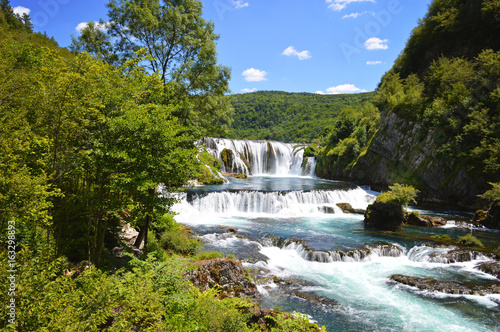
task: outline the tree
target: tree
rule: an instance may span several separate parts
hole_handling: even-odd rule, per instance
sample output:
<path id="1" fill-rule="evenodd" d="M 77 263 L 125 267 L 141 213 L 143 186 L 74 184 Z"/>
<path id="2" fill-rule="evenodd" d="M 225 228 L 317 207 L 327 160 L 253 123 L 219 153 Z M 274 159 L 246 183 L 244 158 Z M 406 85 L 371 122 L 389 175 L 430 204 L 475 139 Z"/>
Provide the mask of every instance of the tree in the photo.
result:
<path id="1" fill-rule="evenodd" d="M 391 202 L 395 204 L 401 205 L 405 205 L 405 210 L 407 210 L 409 203 L 416 203 L 416 197 L 418 194 L 419 190 L 410 185 L 402 185 L 396 183 L 395 185 L 389 186 L 389 190 L 381 194 L 377 199 L 377 201 L 387 202 Z"/>
<path id="2" fill-rule="evenodd" d="M 119 63 L 124 64 L 128 61 L 139 60 L 146 70 L 158 75 L 165 86 L 169 85 L 169 102 L 184 105 L 178 108 L 175 115 L 182 119 L 184 125 L 194 125 L 199 135 L 223 135 L 230 120 L 231 108 L 226 96 L 230 74 L 229 68 L 217 64 L 216 41 L 219 37 L 214 32 L 214 24 L 202 19 L 202 2 L 198 0 L 178 0 L 174 1 L 146 0 L 141 1 L 123 0 L 112 0 L 107 4 L 109 20 L 107 24 L 107 36 L 93 26 L 88 25 L 82 32 L 82 36 L 73 39 L 72 49 L 79 51 L 84 50 L 109 63 Z"/>
<path id="3" fill-rule="evenodd" d="M 482 195 L 478 195 L 478 197 L 482 198 L 488 201 L 490 204 L 492 206 L 500 204 L 500 182 L 498 183 L 490 183 L 492 182 L 488 183 L 493 187 Z"/>

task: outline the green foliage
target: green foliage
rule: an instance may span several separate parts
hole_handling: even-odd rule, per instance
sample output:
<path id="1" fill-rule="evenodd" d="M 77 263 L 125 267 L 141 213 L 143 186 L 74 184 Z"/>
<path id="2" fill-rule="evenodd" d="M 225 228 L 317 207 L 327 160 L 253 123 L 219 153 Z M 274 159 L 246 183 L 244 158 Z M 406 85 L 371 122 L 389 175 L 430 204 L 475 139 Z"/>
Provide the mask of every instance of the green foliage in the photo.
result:
<path id="1" fill-rule="evenodd" d="M 380 115 L 378 109 L 371 103 L 366 103 L 358 108 L 352 107 L 348 107 L 342 110 L 341 114 L 333 120 L 333 124 L 329 126 L 327 135 L 322 143 L 326 145 L 322 148 L 318 154 L 318 165 L 316 169 L 318 175 L 326 177 L 342 177 L 346 175 L 356 162 L 357 158 L 365 152 L 373 136 L 376 132 L 380 124 Z"/>
<path id="2" fill-rule="evenodd" d="M 130 0 L 110 0 L 106 5 L 108 9 L 108 23 L 100 22 L 107 25 L 106 33 L 102 32 L 92 23 L 88 24 L 79 37 L 73 39 L 72 50 L 79 52 L 86 51 L 98 59 L 108 63 L 126 67 L 132 63 L 140 67 L 141 71 L 149 71 L 155 74 L 170 92 L 165 96 L 170 103 L 183 105 L 175 110 L 175 114 L 183 125 L 190 126 L 202 136 L 219 136 L 223 134 L 230 121 L 231 108 L 225 95 L 228 91 L 228 84 L 231 69 L 217 64 L 216 42 L 218 37 L 214 32 L 214 24 L 202 18 L 203 3 L 198 0 L 182 0 L 161 2 L 157 0 L 134 1 Z"/>
<path id="3" fill-rule="evenodd" d="M 459 237 L 460 241 L 461 244 L 466 246 L 473 247 L 478 247 L 483 248 L 484 246 L 482 242 L 470 233 L 467 233 L 466 235 Z"/>
<path id="4" fill-rule="evenodd" d="M 371 100 L 373 94 L 369 93 L 346 95 L 325 95 L 305 93 L 290 93 L 275 91 L 260 91 L 246 94 L 236 94 L 231 96 L 231 103 L 235 111 L 233 118 L 233 122 L 228 135 L 230 138 L 247 139 L 264 139 L 298 143 L 306 142 L 311 143 L 319 143 L 328 133 L 331 119 L 336 117 L 342 109 L 350 105 L 355 106 Z"/>
<path id="5" fill-rule="evenodd" d="M 264 330 L 272 332 L 286 332 L 290 331 L 311 332 L 326 332 L 326 329 L 323 325 L 320 329 L 316 323 L 311 323 L 306 315 L 298 313 L 291 314 L 278 312 L 276 316 L 269 315 L 265 317 L 266 321 L 266 326 L 264 327 L 254 325 L 252 331 L 257 331 Z"/>
<path id="6" fill-rule="evenodd" d="M 160 247 L 170 253 L 174 253 L 184 255 L 194 255 L 199 248 L 201 247 L 201 243 L 197 240 L 193 239 L 187 234 L 185 230 L 180 227 L 176 227 L 165 231 L 160 235 L 159 242 Z"/>
<path id="7" fill-rule="evenodd" d="M 408 204 L 417 202 L 416 200 L 419 190 L 410 185 L 402 185 L 397 183 L 392 186 L 389 186 L 389 190 L 384 192 L 377 197 L 377 201 L 382 202 L 391 203 L 399 205 L 405 205 L 406 209 L 407 209 Z"/>
<path id="8" fill-rule="evenodd" d="M 491 189 L 487 191 L 483 194 L 478 196 L 488 201 L 492 206 L 500 204 L 500 183 L 489 183 L 492 187 Z"/>
<path id="9" fill-rule="evenodd" d="M 206 150 L 207 149 L 203 147 L 198 149 L 197 159 L 199 163 L 197 167 L 197 171 L 194 177 L 199 182 L 205 184 L 219 184 L 223 183 L 223 179 L 218 175 L 221 171 L 222 165 L 220 159 L 214 157 Z"/>

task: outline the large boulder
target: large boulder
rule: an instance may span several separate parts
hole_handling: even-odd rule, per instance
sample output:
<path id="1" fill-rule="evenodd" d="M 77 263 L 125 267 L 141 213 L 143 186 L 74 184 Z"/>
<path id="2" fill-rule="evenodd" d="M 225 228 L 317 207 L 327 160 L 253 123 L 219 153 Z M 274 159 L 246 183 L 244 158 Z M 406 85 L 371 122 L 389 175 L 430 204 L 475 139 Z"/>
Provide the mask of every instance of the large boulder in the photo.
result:
<path id="1" fill-rule="evenodd" d="M 376 229 L 381 230 L 396 231 L 402 228 L 405 221 L 405 215 L 402 206 L 400 205 L 389 202 L 385 202 L 375 201 L 373 204 L 369 205 L 364 215 L 365 219 L 364 220 L 365 226 Z"/>
<path id="2" fill-rule="evenodd" d="M 347 203 L 338 203 L 336 204 L 344 213 L 363 214 L 367 211 L 362 209 L 357 209 L 353 208 L 351 204 Z"/>
<path id="3" fill-rule="evenodd" d="M 220 286 L 221 292 L 219 295 L 220 298 L 231 297 L 247 297 L 257 302 L 260 302 L 260 295 L 255 284 L 246 273 L 242 266 L 241 262 L 236 260 L 224 258 L 216 259 L 206 260 L 195 263 L 195 269 L 186 273 L 189 280 L 198 288 L 203 291 L 215 287 Z"/>
<path id="4" fill-rule="evenodd" d="M 445 219 L 440 217 L 433 217 L 426 215 L 420 215 L 417 213 L 413 212 L 409 214 L 408 214 L 406 218 L 406 223 L 410 225 L 420 226 L 427 227 L 443 226 L 447 223 Z"/>

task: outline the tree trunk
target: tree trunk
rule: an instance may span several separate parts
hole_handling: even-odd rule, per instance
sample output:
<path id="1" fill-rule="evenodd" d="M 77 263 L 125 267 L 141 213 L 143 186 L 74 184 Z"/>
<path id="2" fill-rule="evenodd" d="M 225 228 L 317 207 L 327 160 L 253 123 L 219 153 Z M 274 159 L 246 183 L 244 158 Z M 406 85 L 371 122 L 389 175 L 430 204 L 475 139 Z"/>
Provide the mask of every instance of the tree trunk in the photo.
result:
<path id="1" fill-rule="evenodd" d="M 151 206 L 150 210 L 146 216 L 145 226 L 141 228 L 137 238 L 134 244 L 135 248 L 139 248 L 142 243 L 143 239 L 145 241 L 145 245 L 147 245 L 148 230 L 152 220 L 153 208 L 153 204 L 151 204 Z M 154 201 L 154 197 L 156 194 L 156 189 L 148 189 L 149 195 L 152 201 Z"/>

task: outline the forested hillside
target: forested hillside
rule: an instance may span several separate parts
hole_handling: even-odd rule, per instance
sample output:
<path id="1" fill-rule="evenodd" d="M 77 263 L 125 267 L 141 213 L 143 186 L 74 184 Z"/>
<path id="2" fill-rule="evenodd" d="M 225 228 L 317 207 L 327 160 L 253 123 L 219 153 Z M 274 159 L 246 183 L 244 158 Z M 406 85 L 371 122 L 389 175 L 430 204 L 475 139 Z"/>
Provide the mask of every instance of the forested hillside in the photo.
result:
<path id="1" fill-rule="evenodd" d="M 326 135 L 330 128 L 326 128 L 331 124 L 331 119 L 339 115 L 343 108 L 347 106 L 358 106 L 372 99 L 373 93 L 348 94 L 340 95 L 325 95 L 306 93 L 291 93 L 276 91 L 261 91 L 252 93 L 231 95 L 231 103 L 234 109 L 233 121 L 229 131 L 229 138 L 264 139 L 288 142 L 311 142 L 316 138 Z"/>
<path id="2" fill-rule="evenodd" d="M 89 25 L 70 51 L 57 46 L 54 40 L 33 32 L 29 16 L 17 17 L 7 0 L 0 1 L 0 242 L 0 273 L 4 279 L 0 286 L 0 301 L 5 309 L 0 319 L 0 330 L 36 331 L 250 331 L 250 319 L 260 312 L 257 305 L 246 298 L 218 296 L 218 289 L 199 290 L 185 276 L 197 260 L 215 258 L 234 269 L 242 265 L 219 253 L 210 253 L 192 258 L 201 244 L 176 222 L 170 209 L 177 199 L 175 193 L 194 176 L 197 168 L 195 141 L 204 136 L 223 133 L 231 112 L 227 98 L 229 69 L 217 64 L 213 24 L 202 19 L 202 1 L 154 2 L 110 1 L 107 5 L 115 25 L 105 33 Z M 291 315 L 276 312 L 272 318 L 280 332 L 287 324 L 313 331 L 319 330 L 305 318 L 290 320 Z M 143 57 L 146 49 L 142 37 L 154 35 L 158 54 L 167 46 L 176 50 L 176 57 L 162 58 Z M 164 71 L 156 72 L 156 61 L 162 61 Z M 165 38 L 174 28 L 178 39 Z M 131 230 L 130 225 L 138 230 L 133 237 L 127 237 Z M 174 24 L 169 26 L 154 24 L 153 21 Z M 249 277 L 242 276 L 247 286 Z"/>
<path id="3" fill-rule="evenodd" d="M 477 195 L 490 188 L 487 182 L 498 182 L 500 178 L 500 44 L 500 1 L 490 1 L 434 0 L 430 6 L 427 14 L 414 30 L 403 52 L 396 61 L 394 67 L 384 75 L 375 94 L 371 108 L 380 114 L 380 121 L 367 119 L 362 111 L 356 119 L 354 126 L 342 136 L 331 135 L 325 142 L 326 146 L 320 155 L 317 173 L 322 176 L 333 178 L 345 178 L 381 186 L 397 182 L 412 184 L 421 190 L 422 200 L 436 203 L 455 204 L 470 208 L 480 205 Z M 363 140 L 363 133 L 370 131 L 374 134 Z M 340 128 L 345 121 L 336 120 L 336 128 Z"/>

